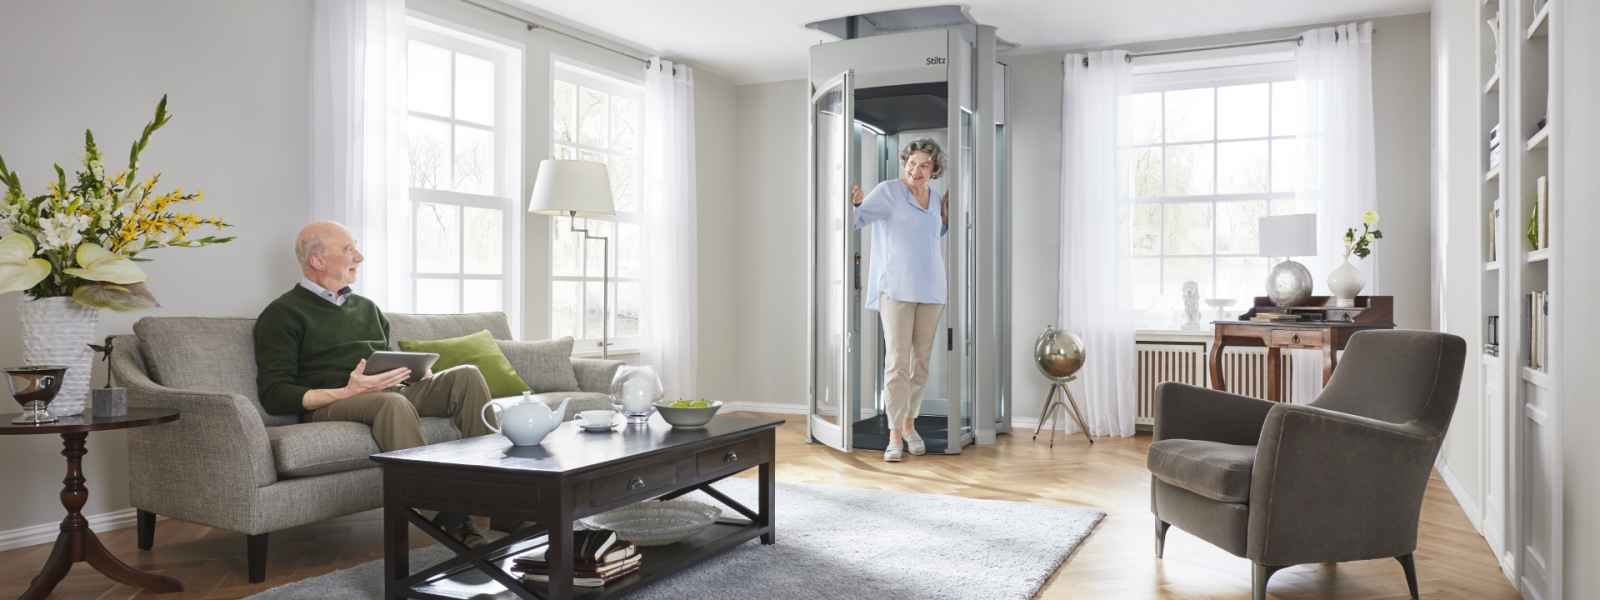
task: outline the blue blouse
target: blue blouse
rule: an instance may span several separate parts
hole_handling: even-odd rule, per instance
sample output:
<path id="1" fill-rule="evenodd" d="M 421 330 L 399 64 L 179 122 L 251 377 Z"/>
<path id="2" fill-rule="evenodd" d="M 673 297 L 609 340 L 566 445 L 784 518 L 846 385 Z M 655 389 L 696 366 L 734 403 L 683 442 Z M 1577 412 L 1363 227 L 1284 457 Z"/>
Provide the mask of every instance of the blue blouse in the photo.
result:
<path id="1" fill-rule="evenodd" d="M 867 195 L 856 209 L 853 230 L 873 225 L 869 274 L 866 283 L 866 309 L 878 310 L 879 297 L 884 290 L 896 301 L 938 304 L 947 304 L 947 278 L 939 239 L 949 230 L 941 216 L 942 197 L 930 187 L 928 209 L 922 209 L 907 186 L 898 179 L 881 182 Z"/>

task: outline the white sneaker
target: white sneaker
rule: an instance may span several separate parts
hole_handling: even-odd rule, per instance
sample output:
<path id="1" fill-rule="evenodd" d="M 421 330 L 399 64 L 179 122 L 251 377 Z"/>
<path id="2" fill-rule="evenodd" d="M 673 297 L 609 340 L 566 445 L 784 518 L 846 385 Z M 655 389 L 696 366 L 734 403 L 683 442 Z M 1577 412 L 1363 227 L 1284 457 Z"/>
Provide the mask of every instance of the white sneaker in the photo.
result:
<path id="1" fill-rule="evenodd" d="M 901 446 L 898 444 L 890 443 L 886 449 L 884 455 L 884 460 L 887 462 L 900 462 L 903 457 Z"/>
<path id="2" fill-rule="evenodd" d="M 907 451 L 914 455 L 923 455 L 926 451 L 926 447 L 920 435 L 914 433 L 903 436 Z"/>

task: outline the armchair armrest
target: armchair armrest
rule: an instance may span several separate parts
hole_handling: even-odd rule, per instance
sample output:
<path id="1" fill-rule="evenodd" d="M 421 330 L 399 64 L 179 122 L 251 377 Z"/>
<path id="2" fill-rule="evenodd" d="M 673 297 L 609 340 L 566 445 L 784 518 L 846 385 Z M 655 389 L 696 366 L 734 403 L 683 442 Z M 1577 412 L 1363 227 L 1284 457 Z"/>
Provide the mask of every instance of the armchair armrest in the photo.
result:
<path id="1" fill-rule="evenodd" d="M 1209 441 L 1237 445 L 1256 445 L 1269 412 L 1277 403 L 1185 384 L 1170 382 L 1157 385 L 1153 406 L 1153 439 L 1157 441 L 1168 439 L 1187 439 Z"/>
<path id="2" fill-rule="evenodd" d="M 118 385 L 127 388 L 129 407 L 177 409 L 181 412 L 180 420 L 162 426 L 130 429 L 127 434 L 131 501 L 136 507 L 193 522 L 227 527 L 208 516 L 251 503 L 255 489 L 276 482 L 276 471 L 264 425 L 253 401 L 239 394 L 171 389 L 157 384 L 146 376 L 135 338 L 126 335 L 115 344 L 110 366 Z"/>
<path id="3" fill-rule="evenodd" d="M 571 358 L 573 369 L 581 391 L 600 393 L 609 393 L 612 381 L 618 369 L 624 364 L 622 361 L 579 358 Z"/>
<path id="4" fill-rule="evenodd" d="M 1396 424 L 1310 406 L 1284 404 L 1273 407 L 1263 427 L 1251 481 L 1248 558 L 1270 565 L 1347 561 L 1402 556 L 1415 550 L 1421 504 L 1441 439 L 1416 423 Z"/>

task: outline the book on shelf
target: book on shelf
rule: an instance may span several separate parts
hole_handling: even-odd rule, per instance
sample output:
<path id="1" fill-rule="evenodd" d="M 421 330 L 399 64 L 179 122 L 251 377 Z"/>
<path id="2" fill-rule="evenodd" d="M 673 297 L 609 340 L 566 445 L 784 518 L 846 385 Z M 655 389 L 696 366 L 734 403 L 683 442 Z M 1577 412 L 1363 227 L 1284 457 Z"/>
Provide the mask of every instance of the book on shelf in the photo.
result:
<path id="1" fill-rule="evenodd" d="M 1501 148 L 1497 146 L 1491 149 L 1489 153 L 1489 167 L 1491 170 L 1499 166 L 1501 158 Z"/>
<path id="2" fill-rule="evenodd" d="M 1536 370 L 1543 371 L 1547 370 L 1549 346 L 1549 294 L 1545 291 L 1534 291 L 1524 296 L 1524 311 L 1525 323 L 1523 331 L 1524 341 L 1528 350 L 1528 366 Z"/>
<path id="3" fill-rule="evenodd" d="M 599 587 L 638 571 L 642 562 L 637 545 L 628 541 L 617 541 L 614 532 L 596 530 L 574 532 L 574 555 L 573 567 L 574 587 Z M 525 581 L 549 582 L 549 565 L 546 559 L 548 544 L 531 549 L 513 559 L 512 569 L 521 572 Z"/>
<path id="4" fill-rule="evenodd" d="M 573 583 L 574 587 L 600 587 L 633 574 L 639 570 L 638 564 L 627 570 L 607 577 L 585 577 L 574 574 Z M 544 583 L 549 583 L 549 574 L 537 574 L 529 572 L 522 575 L 525 581 Z"/>
<path id="5" fill-rule="evenodd" d="M 1497 125 L 1491 129 L 1489 135 L 1488 148 L 1492 150 L 1500 146 L 1499 130 L 1499 126 Z"/>
<path id="6" fill-rule="evenodd" d="M 1488 225 L 1488 259 L 1490 263 L 1498 260 L 1498 234 L 1501 204 L 1498 200 L 1493 203 L 1493 206 L 1489 214 Z"/>
<path id="7" fill-rule="evenodd" d="M 1549 247 L 1549 218 L 1548 185 L 1547 177 L 1541 176 L 1536 180 L 1538 221 L 1537 226 L 1537 249 L 1545 249 Z"/>

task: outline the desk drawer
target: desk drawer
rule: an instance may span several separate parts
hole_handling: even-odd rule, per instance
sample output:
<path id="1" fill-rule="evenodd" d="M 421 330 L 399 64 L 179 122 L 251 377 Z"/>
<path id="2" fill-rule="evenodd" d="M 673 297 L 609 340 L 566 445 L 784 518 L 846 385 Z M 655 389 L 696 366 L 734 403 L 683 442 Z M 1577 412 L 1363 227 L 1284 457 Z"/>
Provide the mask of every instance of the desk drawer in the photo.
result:
<path id="1" fill-rule="evenodd" d="M 1321 330 L 1311 329 L 1302 330 L 1290 329 L 1273 329 L 1270 335 L 1270 345 L 1275 347 L 1301 349 L 1321 349 L 1323 344 L 1323 335 Z"/>
<path id="2" fill-rule="evenodd" d="M 596 478 L 590 482 L 590 505 L 596 506 L 632 496 L 645 495 L 653 491 L 671 487 L 676 484 L 676 472 L 675 461 L 668 460 Z"/>
<path id="3" fill-rule="evenodd" d="M 739 471 L 762 462 L 768 458 L 767 454 L 763 449 L 762 440 L 757 438 L 722 446 L 709 450 L 698 452 L 697 457 L 697 472 L 701 476 L 730 471 Z"/>

